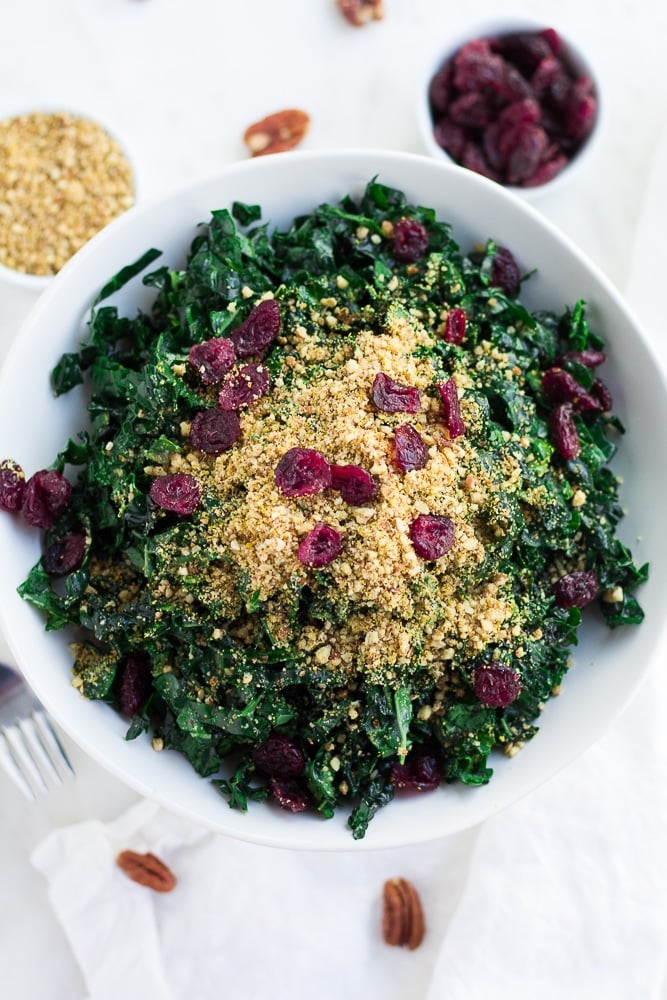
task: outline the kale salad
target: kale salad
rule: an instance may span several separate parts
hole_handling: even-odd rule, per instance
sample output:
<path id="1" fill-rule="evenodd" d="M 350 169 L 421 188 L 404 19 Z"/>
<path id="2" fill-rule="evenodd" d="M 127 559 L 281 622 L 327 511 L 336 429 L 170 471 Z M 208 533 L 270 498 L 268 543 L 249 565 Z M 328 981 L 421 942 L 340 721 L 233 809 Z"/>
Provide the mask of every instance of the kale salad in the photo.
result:
<path id="1" fill-rule="evenodd" d="M 321 205 L 281 230 L 262 220 L 261 206 L 233 203 L 199 228 L 183 267 L 160 266 L 155 249 L 121 271 L 99 292 L 80 351 L 64 355 L 52 374 L 56 395 L 85 384 L 89 427 L 65 443 L 52 466 L 27 477 L 11 458 L 0 464 L 0 504 L 44 531 L 42 556 L 20 588 L 20 595 L 43 612 L 47 629 L 73 629 L 73 683 L 87 699 L 102 699 L 128 719 L 127 738 L 151 739 L 156 751 L 180 751 L 237 810 L 265 800 L 293 812 L 312 811 L 327 818 L 344 809 L 353 838 L 362 838 L 374 814 L 398 795 L 439 794 L 453 781 L 477 787 L 490 781 L 494 753 L 514 754 L 536 734 L 539 714 L 566 675 L 583 614 L 602 615 L 611 628 L 642 622 L 635 590 L 648 576 L 615 533 L 622 514 L 618 480 L 608 466 L 623 432 L 603 377 L 604 342 L 590 327 L 583 300 L 557 314 L 530 311 L 521 303 L 522 269 L 510 249 L 490 240 L 465 253 L 432 209 L 409 204 L 402 193 L 373 179 L 361 196 Z M 132 279 L 154 290 L 151 308 L 126 317 L 106 299 Z"/>

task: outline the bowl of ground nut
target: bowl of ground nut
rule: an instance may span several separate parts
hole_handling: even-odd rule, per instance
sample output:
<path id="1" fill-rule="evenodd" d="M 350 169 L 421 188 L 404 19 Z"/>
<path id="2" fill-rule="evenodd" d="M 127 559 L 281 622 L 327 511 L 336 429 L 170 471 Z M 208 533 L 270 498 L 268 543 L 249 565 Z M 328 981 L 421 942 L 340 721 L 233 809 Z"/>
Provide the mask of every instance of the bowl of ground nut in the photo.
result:
<path id="1" fill-rule="evenodd" d="M 139 792 L 225 835 L 274 846 L 316 850 L 385 848 L 429 840 L 472 826 L 534 789 L 583 752 L 617 717 L 652 664 L 665 658 L 667 555 L 661 499 L 667 494 L 667 469 L 655 459 L 655 429 L 667 423 L 667 388 L 647 337 L 611 282 L 534 208 L 483 176 L 428 157 L 371 149 L 254 157 L 124 213 L 79 250 L 40 297 L 0 372 L 0 622 L 15 659 L 46 708 L 86 752 Z"/>
<path id="2" fill-rule="evenodd" d="M 40 111 L 15 114 L 0 121 L 0 277 L 27 288 L 41 290 L 85 242 L 135 202 L 135 178 L 133 168 L 124 149 L 106 128 L 90 117 L 68 111 Z"/>

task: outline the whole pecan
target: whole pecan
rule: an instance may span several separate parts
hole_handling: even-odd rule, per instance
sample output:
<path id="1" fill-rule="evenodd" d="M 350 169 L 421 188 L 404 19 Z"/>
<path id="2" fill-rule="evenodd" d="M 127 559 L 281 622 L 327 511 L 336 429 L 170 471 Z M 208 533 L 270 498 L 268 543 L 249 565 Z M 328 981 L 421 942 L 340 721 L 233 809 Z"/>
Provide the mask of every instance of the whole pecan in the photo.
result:
<path id="1" fill-rule="evenodd" d="M 130 879 L 157 892 L 168 892 L 173 890 L 176 884 L 175 876 L 165 863 L 152 853 L 140 853 L 130 850 L 124 850 L 116 857 L 116 863 Z"/>
<path id="2" fill-rule="evenodd" d="M 282 152 L 293 148 L 301 142 L 309 130 L 311 120 L 307 113 L 298 109 L 286 109 L 267 116 L 259 121 L 249 126 L 244 133 L 244 142 L 253 156 Z"/>
<path id="3" fill-rule="evenodd" d="M 337 4 L 341 12 L 348 22 L 355 26 L 363 26 L 373 20 L 381 20 L 384 16 L 383 0 L 337 0 Z"/>
<path id="4" fill-rule="evenodd" d="M 424 934 L 424 917 L 420 899 L 416 889 L 409 881 L 403 878 L 393 878 L 385 882 L 383 892 L 383 914 L 382 918 L 383 936 L 386 943 L 393 946 L 405 946 L 413 951 L 421 944 Z"/>

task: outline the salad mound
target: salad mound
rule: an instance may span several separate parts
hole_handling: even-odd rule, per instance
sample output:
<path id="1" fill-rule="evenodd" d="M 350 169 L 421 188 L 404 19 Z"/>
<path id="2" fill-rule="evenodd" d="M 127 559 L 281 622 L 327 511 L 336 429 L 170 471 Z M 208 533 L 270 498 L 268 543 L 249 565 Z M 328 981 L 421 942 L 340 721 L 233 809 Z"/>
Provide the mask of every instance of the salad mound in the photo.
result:
<path id="1" fill-rule="evenodd" d="M 599 370 L 605 359 L 602 340 L 589 328 L 583 301 L 558 314 L 528 311 L 520 302 L 521 271 L 510 250 L 490 240 L 465 255 L 431 209 L 408 204 L 403 193 L 372 180 L 360 198 L 321 205 L 283 231 L 262 222 L 259 207 L 236 203 L 201 227 L 182 268 L 157 267 L 142 278 L 156 293 L 150 312 L 128 317 L 102 301 L 152 265 L 159 253 L 152 251 L 108 282 L 92 310 L 86 343 L 63 357 L 52 375 L 57 394 L 86 382 L 91 426 L 67 443 L 52 465 L 24 482 L 19 465 L 9 460 L 0 467 L 0 494 L 21 495 L 11 507 L 45 530 L 43 555 L 19 591 L 45 613 L 47 629 L 74 627 L 74 684 L 85 697 L 106 700 L 129 719 L 128 739 L 150 732 L 155 750 L 178 749 L 237 809 L 267 798 L 294 812 L 313 810 L 328 818 L 345 808 L 354 838 L 362 837 L 377 810 L 403 791 L 426 792 L 455 780 L 476 786 L 490 781 L 492 751 L 514 753 L 535 734 L 544 703 L 560 689 L 585 605 L 595 605 L 611 627 L 639 623 L 643 616 L 633 591 L 648 575 L 615 534 L 622 512 L 610 462 L 623 429 Z"/>

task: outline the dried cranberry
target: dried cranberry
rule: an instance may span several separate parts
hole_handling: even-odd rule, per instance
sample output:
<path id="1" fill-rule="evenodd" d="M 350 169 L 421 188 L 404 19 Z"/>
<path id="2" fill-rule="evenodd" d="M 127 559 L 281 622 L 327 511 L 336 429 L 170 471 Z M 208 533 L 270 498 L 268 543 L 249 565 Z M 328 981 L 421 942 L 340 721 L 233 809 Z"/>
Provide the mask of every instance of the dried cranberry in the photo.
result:
<path id="1" fill-rule="evenodd" d="M 449 311 L 445 322 L 444 339 L 447 343 L 458 345 L 464 340 L 467 322 L 466 314 L 464 310 L 460 308 L 454 308 Z"/>
<path id="2" fill-rule="evenodd" d="M 536 97 L 545 102 L 552 108 L 559 112 L 565 108 L 572 88 L 572 80 L 560 61 L 551 54 L 540 61 L 530 81 L 532 90 Z"/>
<path id="3" fill-rule="evenodd" d="M 439 765 L 436 757 L 431 754 L 424 754 L 407 760 L 403 763 L 393 763 L 390 772 L 390 779 L 393 786 L 397 789 L 402 789 L 418 791 L 433 791 L 440 785 L 441 777 Z"/>
<path id="4" fill-rule="evenodd" d="M 433 110 L 438 113 L 442 113 L 446 110 L 450 100 L 453 69 L 452 65 L 448 64 L 439 71 L 432 79 L 429 88 L 429 98 L 430 104 Z"/>
<path id="5" fill-rule="evenodd" d="M 278 733 L 272 733 L 265 741 L 253 750 L 252 757 L 254 764 L 267 775 L 278 778 L 300 777 L 303 773 L 305 768 L 305 758 L 299 747 L 287 737 Z"/>
<path id="6" fill-rule="evenodd" d="M 306 788 L 302 782 L 293 778 L 272 778 L 268 780 L 267 787 L 270 795 L 282 808 L 294 813 L 306 812 L 311 806 L 310 797 Z"/>
<path id="7" fill-rule="evenodd" d="M 372 399 L 375 406 L 380 411 L 390 413 L 402 412 L 411 413 L 418 413 L 421 407 L 421 398 L 419 390 L 414 387 L 404 385 L 395 381 L 381 371 L 375 377 L 372 389 Z"/>
<path id="8" fill-rule="evenodd" d="M 428 233 L 425 227 L 418 220 L 411 218 L 403 218 L 394 223 L 391 253 L 395 259 L 402 263 L 413 263 L 423 258 L 428 248 Z"/>
<path id="9" fill-rule="evenodd" d="M 342 466 L 331 465 L 332 488 L 338 491 L 345 502 L 354 506 L 362 506 L 376 498 L 379 489 L 379 485 L 372 475 L 361 467 L 356 465 L 346 465 Z"/>
<path id="10" fill-rule="evenodd" d="M 454 540 L 454 524 L 448 517 L 428 514 L 420 514 L 412 523 L 409 534 L 415 551 L 421 558 L 430 561 L 438 559 L 445 555 L 452 547 Z"/>
<path id="11" fill-rule="evenodd" d="M 222 410 L 229 411 L 238 410 L 248 406 L 267 393 L 270 386 L 270 375 L 266 366 L 251 363 L 243 366 L 228 375 L 221 386 L 218 399 L 219 406 Z"/>
<path id="12" fill-rule="evenodd" d="M 505 64 L 503 59 L 491 51 L 489 39 L 475 39 L 460 47 L 454 58 L 454 84 L 461 92 L 472 91 L 497 90 L 501 85 L 505 71 Z"/>
<path id="13" fill-rule="evenodd" d="M 575 411 L 583 413 L 599 412 L 601 408 L 599 402 L 582 387 L 570 373 L 561 368 L 554 367 L 544 372 L 541 382 L 543 390 L 547 398 L 554 402 L 571 402 Z"/>
<path id="14" fill-rule="evenodd" d="M 544 34 L 531 32 L 513 32 L 492 42 L 492 47 L 519 69 L 522 74 L 528 79 L 542 59 L 552 54 L 552 50 Z"/>
<path id="15" fill-rule="evenodd" d="M 342 537 L 338 531 L 324 522 L 319 522 L 314 527 L 302 540 L 298 546 L 297 557 L 302 564 L 315 569 L 323 568 L 331 563 L 340 553 L 342 549 Z"/>
<path id="16" fill-rule="evenodd" d="M 191 475 L 178 473 L 163 475 L 153 480 L 149 493 L 150 499 L 162 509 L 182 515 L 188 515 L 194 512 L 201 500 L 201 491 L 195 478 Z"/>
<path id="17" fill-rule="evenodd" d="M 436 141 L 455 161 L 460 162 L 468 138 L 468 133 L 465 128 L 447 119 L 443 119 L 435 123 L 434 130 L 434 137 Z"/>
<path id="18" fill-rule="evenodd" d="M 491 284 L 502 289 L 507 296 L 511 297 L 517 294 L 519 290 L 521 277 L 518 265 L 511 251 L 503 246 L 498 246 L 491 264 Z"/>
<path id="19" fill-rule="evenodd" d="M 80 567 L 84 558 L 86 547 L 86 536 L 80 533 L 71 532 L 65 535 L 60 539 L 47 547 L 43 554 L 42 560 L 44 568 L 49 575 L 59 577 L 67 575 Z"/>
<path id="20" fill-rule="evenodd" d="M 139 653 L 131 653 L 123 661 L 116 674 L 115 683 L 121 714 L 130 717 L 140 714 L 152 690 L 152 676 L 150 664 L 147 658 Z"/>
<path id="21" fill-rule="evenodd" d="M 465 434 L 465 425 L 461 416 L 456 382 L 452 377 L 446 381 L 435 383 L 441 398 L 443 412 L 445 425 L 449 431 L 449 435 L 451 439 L 461 436 Z"/>
<path id="22" fill-rule="evenodd" d="M 568 100 L 565 124 L 566 133 L 579 143 L 585 139 L 592 129 L 597 113 L 597 101 L 592 91 L 592 83 L 589 77 L 581 77 L 573 84 Z"/>
<path id="23" fill-rule="evenodd" d="M 559 154 L 539 165 L 535 171 L 523 181 L 523 187 L 535 187 L 546 183 L 558 175 L 568 165 L 568 160 L 565 155 Z"/>
<path id="24" fill-rule="evenodd" d="M 610 392 L 607 386 L 601 379 L 597 378 L 592 382 L 590 393 L 599 402 L 601 410 L 605 413 L 611 412 L 613 405 L 613 400 Z"/>
<path id="25" fill-rule="evenodd" d="M 549 416 L 549 431 L 550 439 L 559 455 L 566 460 L 573 460 L 580 454 L 580 442 L 573 416 L 572 403 L 565 402 L 556 406 Z"/>
<path id="26" fill-rule="evenodd" d="M 283 495 L 292 497 L 310 495 L 314 495 L 331 486 L 332 480 L 331 468 L 323 455 L 318 450 L 296 447 L 288 450 L 281 458 L 275 470 L 275 483 Z"/>
<path id="27" fill-rule="evenodd" d="M 428 462 L 429 456 L 428 447 L 417 430 L 410 425 L 401 425 L 395 429 L 394 434 L 396 463 L 401 471 L 405 473 L 424 468 Z"/>
<path id="28" fill-rule="evenodd" d="M 506 166 L 506 178 L 508 183 L 516 185 L 530 178 L 534 173 L 541 161 L 547 146 L 547 137 L 543 128 L 539 125 L 524 123 L 515 127 L 507 157 Z"/>
<path id="29" fill-rule="evenodd" d="M 597 367 L 606 361 L 606 355 L 603 351 L 591 348 L 589 348 L 579 351 L 568 351 L 561 355 L 557 360 L 557 365 L 563 365 L 569 361 L 578 363 L 590 369 Z"/>
<path id="30" fill-rule="evenodd" d="M 494 170 L 486 158 L 482 148 L 477 140 L 469 139 L 465 145 L 461 157 L 461 163 L 464 167 L 490 179 L 496 181 L 501 180 L 498 172 Z"/>
<path id="31" fill-rule="evenodd" d="M 477 128 L 483 128 L 489 124 L 493 116 L 493 111 L 484 95 L 478 92 L 466 92 L 451 102 L 448 113 L 449 120 L 462 126 Z"/>
<path id="32" fill-rule="evenodd" d="M 22 508 L 23 515 L 30 524 L 39 528 L 48 529 L 52 528 L 58 519 L 65 511 L 69 505 L 72 489 L 68 480 L 60 473 L 54 470 L 39 470 L 27 482 L 23 497 Z"/>
<path id="33" fill-rule="evenodd" d="M 224 338 L 214 338 L 192 346 L 189 352 L 188 360 L 198 373 L 203 383 L 207 385 L 218 383 L 232 367 L 236 359 L 236 354 L 234 346 L 231 340 Z"/>
<path id="34" fill-rule="evenodd" d="M 194 448 L 207 454 L 220 454 L 230 449 L 241 438 L 241 428 L 238 414 L 217 408 L 212 408 L 196 414 L 191 423 L 190 436 L 190 442 Z"/>
<path id="35" fill-rule="evenodd" d="M 554 586 L 554 595 L 556 605 L 562 608 L 576 607 L 581 608 L 591 602 L 596 597 L 598 590 L 598 582 L 597 575 L 592 571 L 575 571 L 560 578 Z"/>
<path id="36" fill-rule="evenodd" d="M 239 327 L 230 334 L 235 348 L 237 357 L 242 358 L 259 354 L 271 345 L 279 332 L 281 324 L 281 316 L 279 303 L 271 298 L 258 303 Z"/>
<path id="37" fill-rule="evenodd" d="M 7 459 L 0 463 L 0 509 L 10 512 L 16 512 L 21 509 L 26 489 L 25 475 L 21 467 L 12 460 Z"/>
<path id="38" fill-rule="evenodd" d="M 508 665 L 493 661 L 491 663 L 478 666 L 475 670 L 473 678 L 473 687 L 476 695 L 481 703 L 487 707 L 498 708 L 505 707 L 515 700 L 521 692 L 520 677 L 516 670 Z"/>

